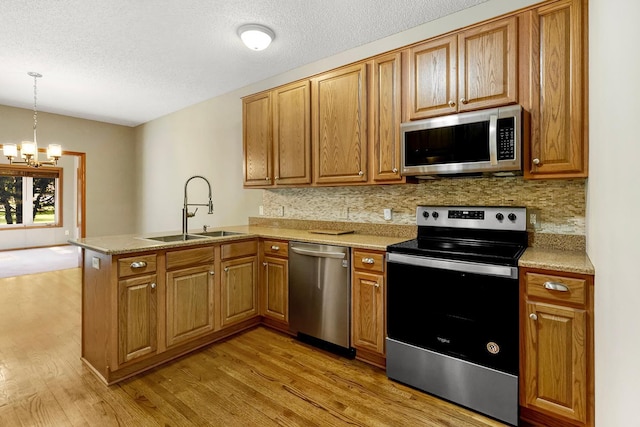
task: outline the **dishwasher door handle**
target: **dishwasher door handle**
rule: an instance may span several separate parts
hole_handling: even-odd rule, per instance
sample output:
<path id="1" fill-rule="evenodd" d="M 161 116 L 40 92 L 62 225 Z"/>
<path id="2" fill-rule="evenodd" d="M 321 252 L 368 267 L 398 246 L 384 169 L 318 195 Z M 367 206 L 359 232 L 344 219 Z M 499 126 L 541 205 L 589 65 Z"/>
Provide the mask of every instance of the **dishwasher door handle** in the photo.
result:
<path id="1" fill-rule="evenodd" d="M 321 251 L 317 251 L 299 248 L 290 245 L 290 249 L 294 252 L 303 255 L 328 258 L 344 259 L 346 255 L 345 253 L 341 252 Z"/>

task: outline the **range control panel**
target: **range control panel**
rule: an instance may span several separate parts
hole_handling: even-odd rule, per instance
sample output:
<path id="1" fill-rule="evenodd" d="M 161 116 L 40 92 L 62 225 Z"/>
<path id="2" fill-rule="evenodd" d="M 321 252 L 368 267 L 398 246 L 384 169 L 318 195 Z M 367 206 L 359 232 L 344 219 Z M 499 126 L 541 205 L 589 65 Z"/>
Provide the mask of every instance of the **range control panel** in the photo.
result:
<path id="1" fill-rule="evenodd" d="M 418 226 L 444 227 L 501 230 L 522 231 L 526 231 L 526 220 L 527 216 L 525 207 L 483 207 L 473 206 L 469 207 L 461 206 L 421 206 L 417 206 L 417 215 L 416 222 Z"/>

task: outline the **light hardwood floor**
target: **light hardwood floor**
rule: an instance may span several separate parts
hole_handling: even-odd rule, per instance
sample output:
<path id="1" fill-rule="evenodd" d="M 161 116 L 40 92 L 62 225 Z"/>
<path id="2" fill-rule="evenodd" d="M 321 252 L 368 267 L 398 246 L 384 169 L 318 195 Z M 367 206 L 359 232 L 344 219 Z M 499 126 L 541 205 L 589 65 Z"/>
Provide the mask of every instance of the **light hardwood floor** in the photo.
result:
<path id="1" fill-rule="evenodd" d="M 80 299 L 81 285 L 80 268 L 0 280 L 0 426 L 318 426 L 448 426 L 452 427 L 499 426 L 503 424 L 386 379 L 384 371 L 360 362 L 339 357 L 298 342 L 293 338 L 262 327 L 256 328 L 109 388 L 96 379 L 80 361 Z"/>

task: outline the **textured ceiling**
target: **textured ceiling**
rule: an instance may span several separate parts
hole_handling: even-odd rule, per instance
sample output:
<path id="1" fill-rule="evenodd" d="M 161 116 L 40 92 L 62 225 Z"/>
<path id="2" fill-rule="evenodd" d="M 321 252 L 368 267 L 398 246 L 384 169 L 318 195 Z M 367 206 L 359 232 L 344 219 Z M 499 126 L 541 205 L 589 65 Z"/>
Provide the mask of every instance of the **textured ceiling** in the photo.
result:
<path id="1" fill-rule="evenodd" d="M 32 109 L 33 101 L 32 77 L 27 76 L 27 71 L 37 71 L 45 76 L 38 80 L 38 110 L 125 125 L 133 126 L 295 68 L 402 31 L 488 0 L 150 0 L 0 0 L 0 104 Z M 276 38 L 267 50 L 256 52 L 245 48 L 236 33 L 238 27 L 247 23 L 260 23 L 275 30 Z"/>

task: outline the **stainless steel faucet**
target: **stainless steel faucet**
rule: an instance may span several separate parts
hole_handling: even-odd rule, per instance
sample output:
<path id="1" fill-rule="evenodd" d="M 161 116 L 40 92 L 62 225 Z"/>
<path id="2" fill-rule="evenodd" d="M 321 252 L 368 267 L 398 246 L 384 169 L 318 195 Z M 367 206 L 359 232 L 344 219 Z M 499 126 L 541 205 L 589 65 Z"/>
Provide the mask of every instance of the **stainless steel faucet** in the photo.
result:
<path id="1" fill-rule="evenodd" d="M 191 177 L 185 182 L 184 191 L 184 204 L 182 212 L 182 233 L 185 239 L 188 232 L 188 218 L 195 216 L 198 209 L 197 207 L 194 212 L 188 212 L 188 206 L 208 206 L 208 214 L 213 214 L 212 192 L 210 183 L 204 176 L 196 175 Z M 189 182 L 195 178 L 201 178 L 207 183 L 208 187 L 208 194 L 209 200 L 207 204 L 200 204 L 188 203 L 187 188 Z"/>

